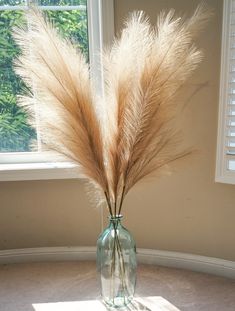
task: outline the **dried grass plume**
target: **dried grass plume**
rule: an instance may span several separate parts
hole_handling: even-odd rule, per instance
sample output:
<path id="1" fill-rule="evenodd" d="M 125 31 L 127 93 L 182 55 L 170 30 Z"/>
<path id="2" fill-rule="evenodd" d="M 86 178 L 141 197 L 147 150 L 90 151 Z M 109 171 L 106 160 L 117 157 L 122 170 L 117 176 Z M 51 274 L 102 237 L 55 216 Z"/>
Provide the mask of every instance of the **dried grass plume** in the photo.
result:
<path id="1" fill-rule="evenodd" d="M 31 89 L 33 93 L 20 99 L 22 105 L 37 116 L 40 124 L 39 128 L 42 141 L 49 148 L 57 151 L 79 164 L 83 173 L 104 196 L 111 215 L 120 214 L 125 196 L 137 182 L 175 160 L 184 157 L 189 151 L 180 149 L 180 136 L 175 126 L 178 108 L 176 97 L 182 86 L 199 64 L 202 58 L 202 52 L 195 46 L 194 39 L 212 13 L 202 4 L 189 19 L 176 17 L 174 11 L 160 13 L 155 27 L 151 26 L 149 21 L 143 12 L 133 13 L 126 22 L 120 38 L 115 40 L 111 48 L 103 53 L 105 85 L 105 95 L 100 104 L 105 114 L 105 125 L 101 127 L 101 121 L 95 107 L 98 100 L 90 80 L 89 67 L 83 55 L 67 40 L 61 38 L 51 24 L 43 18 L 38 10 L 34 9 L 27 13 L 28 28 L 21 27 L 15 30 L 14 36 L 22 52 L 15 65 L 17 72 Z"/>

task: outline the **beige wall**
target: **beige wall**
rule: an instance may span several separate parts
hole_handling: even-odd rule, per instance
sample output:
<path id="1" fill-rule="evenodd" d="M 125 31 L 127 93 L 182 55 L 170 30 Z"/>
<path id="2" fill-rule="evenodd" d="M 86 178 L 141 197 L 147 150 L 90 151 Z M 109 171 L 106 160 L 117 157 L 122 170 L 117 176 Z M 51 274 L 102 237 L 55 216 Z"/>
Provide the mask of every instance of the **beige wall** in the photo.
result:
<path id="1" fill-rule="evenodd" d="M 214 19 L 200 37 L 198 42 L 205 52 L 205 59 L 200 68 L 189 82 L 185 89 L 184 98 L 190 98 L 189 103 L 182 121 L 187 133 L 187 138 L 200 150 L 200 154 L 189 161 L 177 165 L 171 176 L 153 180 L 138 186 L 131 192 L 125 203 L 125 224 L 133 233 L 136 239 L 138 247 L 158 249 L 192 253 L 235 260 L 235 248 L 234 244 L 235 230 L 235 186 L 223 184 L 216 184 L 214 180 L 219 76 L 221 27 L 222 15 L 222 0 L 206 0 L 216 12 Z M 100 212 L 90 205 L 84 192 L 83 181 L 61 180 L 59 181 L 44 181 L 4 182 L 0 183 L 0 249 L 48 246 L 81 245 L 94 245 L 100 230 Z M 177 11 L 190 13 L 200 1 L 191 0 L 115 0 L 115 12 L 116 30 L 120 29 L 122 21 L 129 11 L 143 8 L 150 16 L 153 22 L 160 9 L 174 7 Z M 206 84 L 193 96 L 189 96 L 202 84 Z"/>

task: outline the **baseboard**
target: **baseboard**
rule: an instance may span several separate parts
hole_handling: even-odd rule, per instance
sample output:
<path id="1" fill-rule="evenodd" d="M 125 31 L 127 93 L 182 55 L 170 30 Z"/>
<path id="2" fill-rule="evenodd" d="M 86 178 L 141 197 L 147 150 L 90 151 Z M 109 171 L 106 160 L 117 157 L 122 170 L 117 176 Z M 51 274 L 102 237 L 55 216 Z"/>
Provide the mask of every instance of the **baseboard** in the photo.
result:
<path id="1" fill-rule="evenodd" d="M 91 260 L 95 260 L 96 256 L 96 247 L 40 247 L 38 248 L 29 248 L 21 249 L 1 250 L 0 253 L 0 264 L 14 263 L 31 262 L 59 261 Z"/>
<path id="2" fill-rule="evenodd" d="M 200 272 L 212 274 L 219 276 L 235 279 L 235 262 L 217 258 L 203 256 L 191 254 L 176 252 L 166 251 L 147 249 L 140 249 L 138 252 L 138 258 L 139 262 L 147 264 L 154 264 L 162 266 L 191 270 L 192 271 Z"/>
<path id="3" fill-rule="evenodd" d="M 137 252 L 138 263 L 150 264 L 183 269 L 212 274 L 235 279 L 235 262 L 221 259 L 190 254 L 176 252 L 146 249 L 138 249 Z M 31 262 L 60 261 L 95 260 L 96 256 L 96 247 L 43 247 L 41 248 L 30 248 L 22 249 L 4 250 L 0 251 L 0 264 Z"/>

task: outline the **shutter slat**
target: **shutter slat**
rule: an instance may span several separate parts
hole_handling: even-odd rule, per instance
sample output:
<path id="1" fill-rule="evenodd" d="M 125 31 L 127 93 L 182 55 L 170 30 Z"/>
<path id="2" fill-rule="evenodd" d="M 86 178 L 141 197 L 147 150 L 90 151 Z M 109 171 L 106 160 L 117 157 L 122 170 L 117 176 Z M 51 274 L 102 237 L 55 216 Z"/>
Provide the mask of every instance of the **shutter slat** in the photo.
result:
<path id="1" fill-rule="evenodd" d="M 231 136 L 227 135 L 226 137 L 228 141 L 229 140 L 231 142 L 235 143 L 235 136 Z"/>
<path id="2" fill-rule="evenodd" d="M 233 115 L 231 115 L 227 114 L 226 119 L 227 120 L 226 124 L 229 126 L 234 126 L 235 124 L 235 116 Z"/>

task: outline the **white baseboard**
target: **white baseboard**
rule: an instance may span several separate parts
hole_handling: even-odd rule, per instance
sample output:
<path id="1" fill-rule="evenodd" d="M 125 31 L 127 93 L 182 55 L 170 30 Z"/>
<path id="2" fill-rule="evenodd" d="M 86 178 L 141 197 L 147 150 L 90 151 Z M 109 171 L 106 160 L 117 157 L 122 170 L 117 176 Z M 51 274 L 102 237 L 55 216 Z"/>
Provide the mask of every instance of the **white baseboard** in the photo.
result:
<path id="1" fill-rule="evenodd" d="M 137 252 L 138 263 L 150 264 L 183 269 L 212 274 L 235 279 L 235 262 L 221 259 L 190 254 L 176 252 L 146 249 L 138 249 Z M 58 261 L 95 260 L 96 256 L 96 247 L 43 247 L 41 248 L 30 248 L 22 249 L 4 250 L 0 251 L 0 264 L 17 263 L 27 262 Z"/>
<path id="2" fill-rule="evenodd" d="M 147 249 L 139 249 L 138 254 L 138 260 L 140 263 L 151 264 L 175 268 L 185 269 L 193 271 L 207 273 L 230 278 L 235 279 L 235 262 L 217 258 L 203 256 L 191 254 L 176 252 L 166 251 Z"/>
<path id="3" fill-rule="evenodd" d="M 0 264 L 14 263 L 31 262 L 59 261 L 92 260 L 96 259 L 96 247 L 40 247 L 38 248 L 29 248 L 21 249 L 1 250 L 0 253 Z"/>

